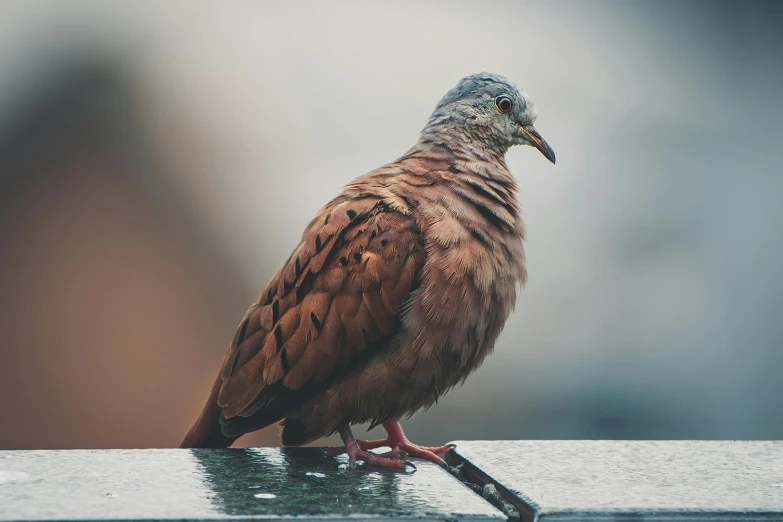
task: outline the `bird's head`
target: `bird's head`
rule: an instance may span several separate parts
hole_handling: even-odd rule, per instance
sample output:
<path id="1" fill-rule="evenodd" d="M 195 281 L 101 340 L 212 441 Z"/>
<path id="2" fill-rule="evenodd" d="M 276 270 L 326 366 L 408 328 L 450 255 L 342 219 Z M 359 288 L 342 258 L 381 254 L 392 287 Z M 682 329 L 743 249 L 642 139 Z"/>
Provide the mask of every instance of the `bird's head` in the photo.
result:
<path id="1" fill-rule="evenodd" d="M 489 73 L 478 73 L 463 78 L 438 103 L 423 132 L 424 136 L 432 132 L 452 132 L 474 142 L 478 141 L 483 142 L 484 146 L 497 149 L 503 154 L 510 146 L 523 144 L 535 147 L 554 164 L 556 154 L 533 126 L 537 116 L 537 111 L 534 103 L 525 92 L 508 79 L 500 75 Z"/>

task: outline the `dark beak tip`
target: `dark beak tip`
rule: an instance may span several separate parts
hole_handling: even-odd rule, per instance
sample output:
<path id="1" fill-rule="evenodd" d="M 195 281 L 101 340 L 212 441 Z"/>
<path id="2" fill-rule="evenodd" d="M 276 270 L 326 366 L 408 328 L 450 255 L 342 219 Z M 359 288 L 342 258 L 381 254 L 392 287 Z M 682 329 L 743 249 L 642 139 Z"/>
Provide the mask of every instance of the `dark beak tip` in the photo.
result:
<path id="1" fill-rule="evenodd" d="M 556 155 L 554 151 L 546 142 L 542 140 L 541 144 L 537 147 L 544 157 L 549 160 L 552 164 L 556 164 Z"/>
<path id="2" fill-rule="evenodd" d="M 532 145 L 536 148 L 550 161 L 554 164 L 556 164 L 556 156 L 554 151 L 533 126 L 529 125 L 530 126 L 523 126 L 523 129 Z"/>

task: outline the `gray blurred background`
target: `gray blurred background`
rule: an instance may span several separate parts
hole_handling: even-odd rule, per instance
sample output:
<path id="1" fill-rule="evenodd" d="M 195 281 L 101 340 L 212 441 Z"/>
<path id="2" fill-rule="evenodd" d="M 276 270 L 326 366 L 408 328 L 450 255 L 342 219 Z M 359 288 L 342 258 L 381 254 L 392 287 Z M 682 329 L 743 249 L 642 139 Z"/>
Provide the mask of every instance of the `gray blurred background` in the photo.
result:
<path id="1" fill-rule="evenodd" d="M 520 179 L 528 232 L 529 281 L 493 355 L 475 375 L 430 410 L 404 423 L 410 438 L 423 444 L 474 438 L 783 438 L 783 206 L 783 2 L 624 1 L 468 2 L 223 2 L 15 1 L 0 1 L 0 394 L 0 448 L 175 446 L 200 410 L 227 345 L 248 305 L 291 251 L 308 219 L 346 182 L 406 152 L 438 99 L 463 75 L 488 69 L 516 80 L 538 102 L 538 128 L 558 153 L 556 168 L 531 148 L 513 148 L 507 162 Z M 242 444 L 278 444 L 275 427 L 241 440 Z"/>

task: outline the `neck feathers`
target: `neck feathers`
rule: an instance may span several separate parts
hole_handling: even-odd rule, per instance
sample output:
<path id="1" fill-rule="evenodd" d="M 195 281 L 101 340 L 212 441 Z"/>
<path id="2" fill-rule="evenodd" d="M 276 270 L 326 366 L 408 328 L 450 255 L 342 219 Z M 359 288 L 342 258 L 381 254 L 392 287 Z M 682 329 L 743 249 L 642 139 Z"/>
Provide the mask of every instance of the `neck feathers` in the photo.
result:
<path id="1" fill-rule="evenodd" d="M 481 227 L 486 226 L 508 232 L 521 231 L 520 206 L 518 200 L 518 182 L 508 169 L 503 156 L 489 151 L 477 143 L 430 140 L 426 134 L 397 164 L 404 173 L 399 176 L 395 185 L 407 193 L 407 198 L 415 200 L 436 214 L 449 214 L 466 223 L 471 230 L 481 232 Z"/>

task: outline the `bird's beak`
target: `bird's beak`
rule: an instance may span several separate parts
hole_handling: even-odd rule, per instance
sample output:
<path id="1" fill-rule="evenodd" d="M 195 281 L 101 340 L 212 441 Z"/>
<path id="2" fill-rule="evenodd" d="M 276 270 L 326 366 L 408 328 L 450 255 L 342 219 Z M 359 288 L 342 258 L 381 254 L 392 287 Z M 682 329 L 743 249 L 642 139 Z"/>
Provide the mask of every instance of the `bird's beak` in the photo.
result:
<path id="1" fill-rule="evenodd" d="M 556 159 L 555 152 L 532 125 L 522 125 L 521 128 L 530 142 L 550 161 L 555 164 Z"/>

